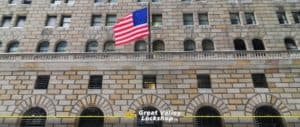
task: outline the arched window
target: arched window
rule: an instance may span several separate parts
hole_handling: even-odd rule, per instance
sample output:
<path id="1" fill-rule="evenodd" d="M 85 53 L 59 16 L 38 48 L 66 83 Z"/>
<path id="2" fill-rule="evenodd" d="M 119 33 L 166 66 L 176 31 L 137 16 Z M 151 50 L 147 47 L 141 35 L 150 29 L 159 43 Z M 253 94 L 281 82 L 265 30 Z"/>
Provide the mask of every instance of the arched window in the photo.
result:
<path id="1" fill-rule="evenodd" d="M 296 44 L 294 40 L 290 38 L 285 38 L 284 42 L 285 40 L 285 45 L 287 50 L 297 50 L 297 48 Z"/>
<path id="2" fill-rule="evenodd" d="M 7 52 L 17 52 L 19 48 L 19 42 L 15 41 L 14 41 L 10 43 L 7 48 Z"/>
<path id="3" fill-rule="evenodd" d="M 235 38 L 234 43 L 235 50 L 246 50 L 246 46 L 243 40 L 241 39 L 236 39 Z"/>
<path id="4" fill-rule="evenodd" d="M 159 40 L 157 40 L 153 42 L 153 51 L 164 51 L 165 50 L 165 46 L 163 41 Z"/>
<path id="5" fill-rule="evenodd" d="M 208 39 L 205 39 L 202 41 L 202 45 L 203 51 L 213 51 L 214 49 L 214 45 L 213 41 Z"/>
<path id="6" fill-rule="evenodd" d="M 216 117 L 210 118 L 203 118 L 199 117 L 194 119 L 195 125 L 195 127 L 223 127 L 223 123 L 221 118 Z M 220 114 L 217 110 L 213 108 L 208 106 L 203 106 L 205 107 L 201 107 L 196 113 L 196 116 L 220 116 Z"/>
<path id="7" fill-rule="evenodd" d="M 254 51 L 255 50 L 265 50 L 265 48 L 262 40 L 258 39 L 253 39 L 252 42 Z"/>
<path id="8" fill-rule="evenodd" d="M 139 52 L 142 51 L 147 51 L 147 45 L 145 41 L 144 40 L 140 40 L 136 42 L 135 45 L 135 49 L 134 50 Z"/>
<path id="9" fill-rule="evenodd" d="M 44 41 L 40 43 L 37 48 L 37 52 L 48 52 L 49 46 L 49 42 L 45 41 Z"/>
<path id="10" fill-rule="evenodd" d="M 67 42 L 63 41 L 60 42 L 56 45 L 55 52 L 66 52 Z"/>
<path id="11" fill-rule="evenodd" d="M 97 52 L 98 47 L 98 43 L 95 41 L 89 41 L 88 43 L 87 41 L 86 48 L 86 52 Z"/>
<path id="12" fill-rule="evenodd" d="M 137 119 L 137 127 L 162 127 L 162 121 L 142 121 L 142 116 L 137 113 L 138 114 Z M 154 107 L 150 106 L 146 107 L 144 107 L 140 110 L 144 110 L 142 111 L 147 112 L 148 111 L 153 112 L 157 111 L 157 115 L 150 115 L 150 117 L 154 116 L 159 117 L 161 116 L 160 111 Z"/>
<path id="13" fill-rule="evenodd" d="M 100 118 L 80 118 L 79 121 L 78 127 L 103 127 L 104 125 L 104 118 L 102 117 Z M 89 107 L 85 109 L 81 112 L 80 116 L 104 116 L 103 112 L 98 108 L 96 107 Z"/>
<path id="14" fill-rule="evenodd" d="M 282 119 L 277 117 L 276 118 L 274 117 L 258 117 L 260 118 L 255 118 L 255 123 L 256 127 L 284 127 L 284 125 Z M 257 116 L 280 116 L 279 112 L 277 110 L 270 106 L 262 106 L 257 108 L 254 115 Z"/>
<path id="15" fill-rule="evenodd" d="M 33 118 L 35 117 L 32 117 L 28 118 L 22 118 L 20 125 L 20 127 L 45 127 L 46 117 L 42 118 L 41 117 Z M 31 108 L 24 113 L 23 116 L 46 116 L 47 114 L 45 110 L 39 107 L 35 107 Z"/>
<path id="16" fill-rule="evenodd" d="M 184 51 L 195 51 L 196 50 L 195 46 L 195 42 L 192 40 L 185 40 L 184 43 Z"/>
<path id="17" fill-rule="evenodd" d="M 104 45 L 104 49 L 103 50 L 104 52 L 108 52 L 115 51 L 115 42 L 113 41 L 107 41 Z"/>

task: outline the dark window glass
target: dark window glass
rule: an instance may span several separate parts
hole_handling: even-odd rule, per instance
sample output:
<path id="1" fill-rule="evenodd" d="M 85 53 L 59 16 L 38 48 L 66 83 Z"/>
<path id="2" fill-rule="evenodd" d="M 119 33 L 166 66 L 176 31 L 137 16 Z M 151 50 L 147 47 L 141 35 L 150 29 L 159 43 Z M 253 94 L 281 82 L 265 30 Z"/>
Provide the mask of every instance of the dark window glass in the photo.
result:
<path id="1" fill-rule="evenodd" d="M 253 12 L 245 12 L 245 16 L 246 24 L 256 24 L 256 20 Z"/>
<path id="2" fill-rule="evenodd" d="M 235 39 L 234 42 L 235 51 L 236 50 L 246 50 L 246 46 L 243 40 L 239 39 Z"/>
<path id="3" fill-rule="evenodd" d="M 240 13 L 236 12 L 237 13 L 234 12 L 230 13 L 230 16 L 231 24 L 240 24 L 240 19 L 239 14 Z"/>
<path id="4" fill-rule="evenodd" d="M 211 82 L 210 75 L 206 74 L 199 74 L 198 76 L 197 74 L 198 88 L 211 88 Z"/>
<path id="5" fill-rule="evenodd" d="M 262 40 L 258 39 L 253 39 L 252 42 L 254 50 L 265 50 L 265 48 Z"/>
<path id="6" fill-rule="evenodd" d="M 89 41 L 86 46 L 86 52 L 97 52 L 98 47 L 98 43 L 95 41 Z"/>
<path id="7" fill-rule="evenodd" d="M 198 14 L 199 21 L 199 25 L 209 25 L 208 14 L 206 13 L 200 13 L 202 14 Z"/>
<path id="8" fill-rule="evenodd" d="M 213 41 L 208 39 L 205 39 L 202 41 L 202 45 L 203 51 L 213 51 L 214 49 L 214 45 Z"/>
<path id="9" fill-rule="evenodd" d="M 23 0 L 23 4 L 31 4 L 32 0 Z"/>
<path id="10" fill-rule="evenodd" d="M 162 121 L 142 121 L 142 116 L 140 116 L 138 112 L 140 111 L 137 111 L 137 127 L 162 127 Z M 153 112 L 157 111 L 157 115 L 150 115 L 150 117 L 157 116 L 155 117 L 160 117 L 161 115 L 159 110 L 154 107 L 148 106 L 150 107 L 143 107 L 141 110 L 148 112 Z"/>
<path id="11" fill-rule="evenodd" d="M 71 16 L 62 16 L 60 24 L 61 27 L 70 27 L 71 23 Z"/>
<path id="12" fill-rule="evenodd" d="M 285 12 L 277 12 L 277 14 L 278 20 L 280 24 L 288 24 L 288 22 Z"/>
<path id="13" fill-rule="evenodd" d="M 103 112 L 98 108 L 94 107 L 89 107 L 85 109 L 84 109 L 80 115 L 81 116 L 99 116 L 99 118 L 80 118 L 79 121 L 78 127 L 104 127 L 104 118 L 101 116 L 104 116 Z"/>
<path id="14" fill-rule="evenodd" d="M 38 76 L 35 84 L 35 89 L 47 89 L 48 87 L 49 82 L 50 78 L 50 76 L 49 75 L 46 75 L 42 76 Z"/>
<path id="15" fill-rule="evenodd" d="M 193 14 L 189 13 L 187 14 L 183 14 L 183 21 L 184 25 L 194 25 L 193 18 Z"/>
<path id="16" fill-rule="evenodd" d="M 285 41 L 285 45 L 287 50 L 297 50 L 297 48 L 296 44 L 294 40 L 290 38 L 286 38 Z"/>
<path id="17" fill-rule="evenodd" d="M 8 0 L 8 3 L 11 4 L 16 4 L 17 2 L 17 0 Z"/>
<path id="18" fill-rule="evenodd" d="M 17 52 L 19 48 L 19 42 L 12 42 L 8 45 L 7 52 Z"/>
<path id="19" fill-rule="evenodd" d="M 115 25 L 117 18 L 116 20 L 116 15 L 107 15 L 106 18 L 106 26 L 111 26 Z"/>
<path id="20" fill-rule="evenodd" d="M 107 41 L 104 45 L 104 52 L 108 52 L 115 51 L 115 42 L 113 41 Z"/>
<path id="21" fill-rule="evenodd" d="M 47 18 L 45 26 L 49 26 L 54 27 L 56 26 L 56 21 L 57 17 L 55 16 L 47 16 Z"/>
<path id="22" fill-rule="evenodd" d="M 163 41 L 159 40 L 157 40 L 153 42 L 153 51 L 164 51 L 165 50 L 165 46 Z"/>
<path id="23" fill-rule="evenodd" d="M 60 42 L 56 45 L 55 52 L 66 52 L 67 42 L 63 41 L 61 42 Z"/>
<path id="24" fill-rule="evenodd" d="M 281 118 L 277 117 L 256 117 L 255 120 L 255 127 L 285 127 Z M 254 116 L 280 116 L 279 112 L 277 110 L 270 106 L 262 106 L 258 108 L 257 108 L 255 112 Z"/>
<path id="25" fill-rule="evenodd" d="M 26 20 L 26 16 L 18 16 L 15 24 L 15 27 L 24 27 L 25 25 Z"/>
<path id="26" fill-rule="evenodd" d="M 162 14 L 155 14 L 153 15 L 152 16 L 152 26 L 162 26 L 163 23 L 162 18 Z"/>
<path id="27" fill-rule="evenodd" d="M 188 40 L 184 41 L 184 51 L 195 51 L 196 50 L 195 47 L 195 42 L 192 40 Z"/>
<path id="28" fill-rule="evenodd" d="M 100 75 L 94 75 L 90 76 L 88 88 L 91 89 L 101 89 L 102 87 L 102 76 Z"/>
<path id="29" fill-rule="evenodd" d="M 223 127 L 223 123 L 221 118 L 216 117 L 212 118 L 204 118 L 198 117 L 200 118 L 195 118 L 195 127 Z M 211 107 L 205 106 L 203 107 L 202 107 L 197 111 L 196 115 L 199 116 L 220 116 L 220 113 L 215 109 Z"/>
<path id="30" fill-rule="evenodd" d="M 156 75 L 144 75 L 143 78 L 143 88 L 150 89 L 155 89 L 156 87 Z"/>
<path id="31" fill-rule="evenodd" d="M 292 13 L 295 23 L 300 23 L 300 11 L 298 12 L 292 12 Z"/>
<path id="32" fill-rule="evenodd" d="M 254 86 L 254 87 L 259 88 L 267 88 L 268 86 L 266 79 L 265 74 L 252 74 L 252 79 Z"/>
<path id="33" fill-rule="evenodd" d="M 147 45 L 145 41 L 141 40 L 139 42 L 138 40 L 135 44 L 135 51 L 138 51 L 136 52 L 141 51 L 147 51 Z"/>
<path id="34" fill-rule="evenodd" d="M 91 26 L 100 26 L 101 24 L 101 15 L 93 15 L 92 17 Z"/>
<path id="35" fill-rule="evenodd" d="M 20 124 L 21 127 L 45 127 L 46 117 L 40 118 L 42 117 L 38 117 L 36 118 L 33 117 L 29 118 L 22 118 Z M 31 108 L 24 113 L 23 116 L 46 116 L 47 114 L 45 110 L 41 108 L 37 107 L 32 107 L 34 108 Z"/>
<path id="36" fill-rule="evenodd" d="M 10 27 L 11 25 L 12 17 L 10 16 L 3 16 L 1 24 L 1 27 Z"/>
<path id="37" fill-rule="evenodd" d="M 48 52 L 49 48 L 49 42 L 42 42 L 38 45 L 37 52 Z"/>

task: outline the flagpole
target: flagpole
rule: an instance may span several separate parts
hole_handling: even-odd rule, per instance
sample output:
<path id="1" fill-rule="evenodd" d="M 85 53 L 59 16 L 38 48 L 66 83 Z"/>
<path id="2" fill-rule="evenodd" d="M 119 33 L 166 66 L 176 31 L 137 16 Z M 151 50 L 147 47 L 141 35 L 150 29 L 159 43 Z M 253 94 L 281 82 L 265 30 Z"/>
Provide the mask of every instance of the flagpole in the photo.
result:
<path id="1" fill-rule="evenodd" d="M 147 15 L 148 19 L 148 28 L 149 32 L 148 41 L 148 50 L 149 58 L 153 58 L 151 56 L 151 51 L 152 53 L 151 48 L 151 42 L 152 44 L 151 39 L 151 8 L 150 10 L 151 6 L 151 0 L 149 0 L 148 3 L 148 17 Z"/>

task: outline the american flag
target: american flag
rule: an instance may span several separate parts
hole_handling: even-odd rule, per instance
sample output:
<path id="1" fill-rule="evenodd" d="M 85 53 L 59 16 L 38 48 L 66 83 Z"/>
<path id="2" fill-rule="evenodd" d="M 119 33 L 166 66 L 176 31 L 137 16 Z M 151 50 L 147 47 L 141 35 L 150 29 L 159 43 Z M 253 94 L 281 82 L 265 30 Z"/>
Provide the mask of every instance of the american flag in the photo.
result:
<path id="1" fill-rule="evenodd" d="M 113 27 L 114 34 L 115 40 L 115 44 L 116 46 L 129 43 L 136 40 L 141 39 L 142 39 L 145 37 L 149 36 L 148 19 L 148 8 L 144 8 L 135 11 L 128 15 L 123 17 L 117 21 L 117 22 Z"/>

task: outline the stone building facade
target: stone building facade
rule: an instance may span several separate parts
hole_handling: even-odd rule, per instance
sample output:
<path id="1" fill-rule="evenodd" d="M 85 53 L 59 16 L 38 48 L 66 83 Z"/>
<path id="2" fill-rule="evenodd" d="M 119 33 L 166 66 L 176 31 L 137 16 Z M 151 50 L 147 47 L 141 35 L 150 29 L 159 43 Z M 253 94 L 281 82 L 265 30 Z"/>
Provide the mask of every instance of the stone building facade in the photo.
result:
<path id="1" fill-rule="evenodd" d="M 300 0 L 192 0 L 188 1 L 174 0 L 161 0 L 151 4 L 151 15 L 162 15 L 162 25 L 152 27 L 151 34 L 152 42 L 159 40 L 163 42 L 163 51 L 150 53 L 151 58 L 147 52 L 135 52 L 135 43 L 117 47 L 111 52 L 106 50 L 105 44 L 114 40 L 111 26 L 107 26 L 109 16 L 116 16 L 110 20 L 117 19 L 135 10 L 143 7 L 148 4 L 134 0 L 106 0 L 98 2 L 91 0 L 60 1 L 36 0 L 27 3 L 21 0 L 12 1 L 6 0 L 0 0 L 0 7 L 0 103 L 0 116 L 23 116 L 30 108 L 37 107 L 43 109 L 48 116 L 80 116 L 87 107 L 95 107 L 100 109 L 105 116 L 120 116 L 129 111 L 136 111 L 148 106 L 155 107 L 158 111 L 170 110 L 179 111 L 185 116 L 197 115 L 197 111 L 203 107 L 210 107 L 214 109 L 222 116 L 247 116 L 245 117 L 227 117 L 221 118 L 222 126 L 227 127 L 261 127 L 253 116 L 259 107 L 266 106 L 276 110 L 280 116 L 286 116 L 281 119 L 283 127 L 300 127 L 300 118 L 287 116 L 300 116 L 300 55 L 295 46 L 299 45 L 300 35 L 299 13 L 300 9 Z M 76 127 L 80 125 L 79 118 L 74 117 L 69 118 L 58 117 L 46 119 L 45 126 L 54 127 Z M 104 126 L 113 127 L 136 126 L 136 118 L 104 118 Z M 180 117 L 178 121 L 169 123 L 164 121 L 161 126 L 172 127 L 189 127 L 196 126 L 196 118 Z M 21 118 L 2 118 L 0 119 L 1 127 L 19 127 L 23 123 Z M 102 84 L 101 89 L 89 89 L 88 84 L 92 75 L 102 75 Z M 154 89 L 143 88 L 143 79 L 144 75 L 154 75 L 156 82 Z M 253 74 L 264 74 L 268 87 L 255 87 Z M 49 76 L 50 80 L 46 89 L 35 89 L 38 76 Z M 199 81 L 197 77 L 202 74 L 209 75 L 211 84 L 210 88 L 202 88 L 198 86 Z M 210 40 L 213 44 L 213 51 L 204 51 L 203 40 Z M 90 40 L 98 43 L 94 48 L 97 52 L 86 52 L 87 44 Z M 263 50 L 257 51 L 254 44 L 253 39 L 260 39 L 264 46 Z M 45 41 L 49 44 L 46 48 L 47 53 L 38 52 L 40 43 Z M 255 23 L 249 25 L 246 15 L 247 11 L 253 13 Z M 202 13 L 207 14 L 208 24 L 201 26 L 200 17 Z M 94 14 L 99 16 L 99 26 L 91 26 Z M 185 51 L 185 44 L 187 40 L 192 42 L 192 51 Z M 56 18 L 53 26 L 47 26 L 48 20 L 52 16 Z M 236 20 L 232 13 L 238 14 L 238 24 L 232 24 Z M 242 40 L 244 45 L 234 44 L 237 39 Z M 184 14 L 192 15 L 192 19 L 185 20 Z M 61 41 L 65 42 L 65 46 L 57 47 Z M 25 16 L 25 24 L 20 23 Z M 64 28 L 65 21 L 69 26 Z M 67 21 L 63 19 L 69 17 Z"/>

